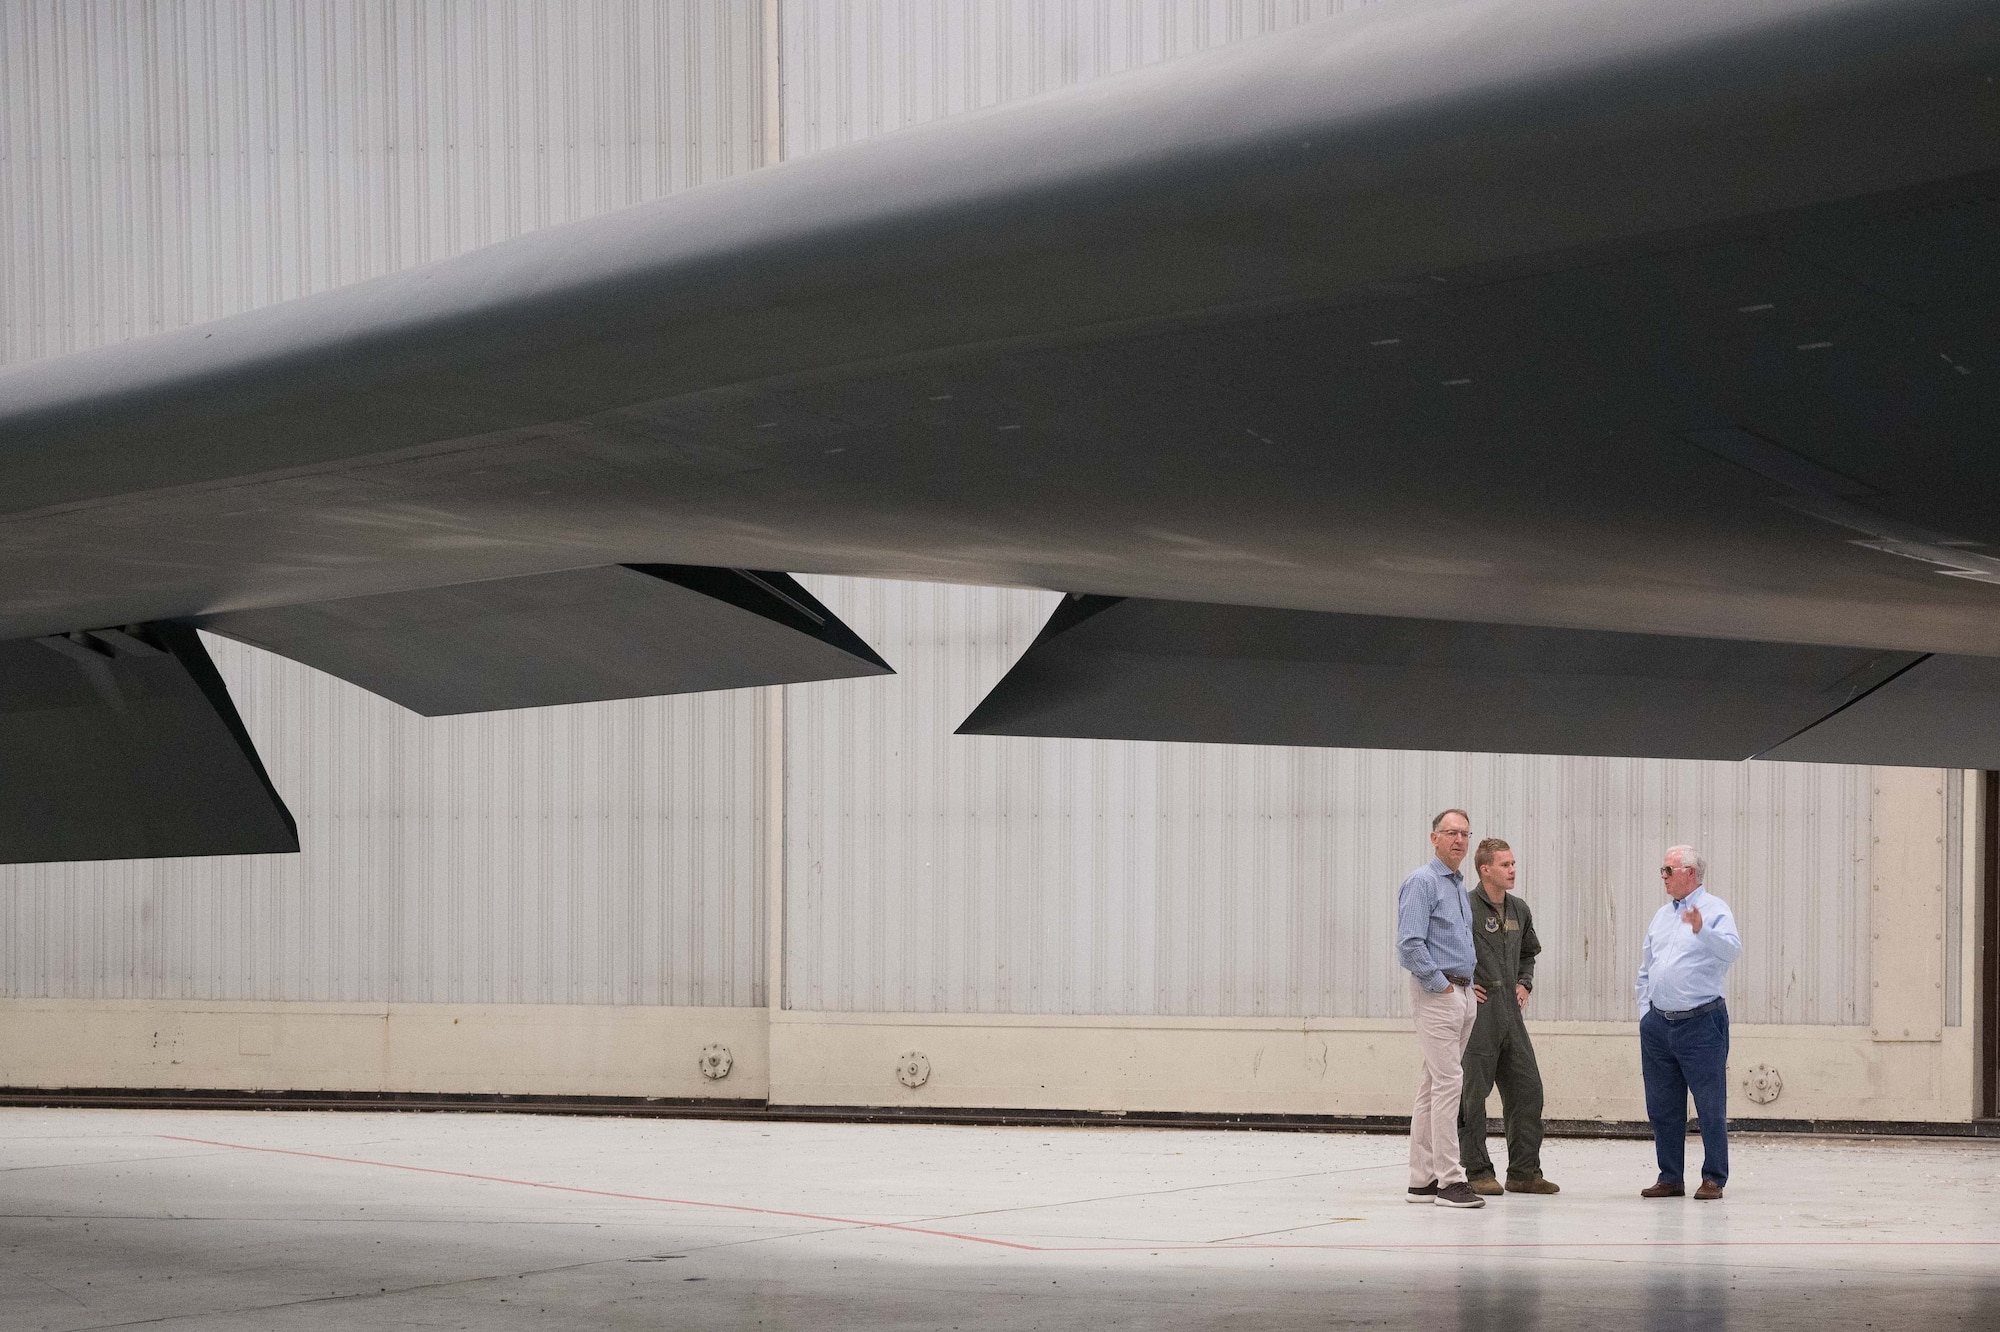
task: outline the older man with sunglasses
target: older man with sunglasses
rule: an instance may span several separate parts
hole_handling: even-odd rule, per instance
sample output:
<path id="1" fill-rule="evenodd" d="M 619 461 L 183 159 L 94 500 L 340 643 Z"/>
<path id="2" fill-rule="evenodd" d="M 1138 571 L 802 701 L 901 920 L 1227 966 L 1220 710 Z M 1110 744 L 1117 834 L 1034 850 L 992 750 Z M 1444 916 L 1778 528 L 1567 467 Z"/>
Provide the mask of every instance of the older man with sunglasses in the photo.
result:
<path id="1" fill-rule="evenodd" d="M 1660 873 L 1669 901 L 1661 906 L 1646 931 L 1637 983 L 1642 1063 L 1648 1112 L 1655 1136 L 1658 1180 L 1641 1192 L 1645 1198 L 1683 1197 L 1688 1097 L 1692 1093 L 1703 1141 L 1702 1182 L 1694 1196 L 1703 1201 L 1721 1199 L 1728 1175 L 1726 1089 L 1729 1022 L 1723 996 L 1728 969 L 1743 947 L 1728 905 L 1705 889 L 1706 859 L 1688 845 L 1678 845 L 1666 851 Z"/>

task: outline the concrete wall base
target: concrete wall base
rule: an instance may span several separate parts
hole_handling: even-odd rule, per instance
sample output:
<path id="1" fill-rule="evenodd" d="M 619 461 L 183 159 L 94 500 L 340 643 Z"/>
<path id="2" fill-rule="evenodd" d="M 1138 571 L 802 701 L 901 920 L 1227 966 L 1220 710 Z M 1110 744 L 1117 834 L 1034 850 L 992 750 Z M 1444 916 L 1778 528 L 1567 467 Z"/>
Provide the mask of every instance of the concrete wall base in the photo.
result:
<path id="1" fill-rule="evenodd" d="M 927 1107 L 976 1106 L 1117 1111 L 1406 1116 L 1420 1068 L 1414 1038 L 1402 1022 L 1364 1019 L 1192 1019 L 785 1013 L 775 1014 L 771 1029 L 772 1101 L 783 1104 Z M 1866 1028 L 1738 1025 L 1732 1029 L 1732 1119 L 1966 1121 L 1974 1114 L 1969 1032 L 1950 1027 L 1937 1042 L 1878 1042 Z M 1531 1022 L 1551 1120 L 1645 1121 L 1635 1023 Z M 1777 1101 L 1758 1106 L 1743 1093 L 1743 1075 L 1758 1064 L 1778 1069 L 1785 1086 Z M 897 1059 L 910 1050 L 925 1054 L 932 1072 L 922 1087 L 905 1087 L 893 1077 Z"/>
<path id="2" fill-rule="evenodd" d="M 0 1084 L 16 1087 L 208 1088 L 213 1089 L 727 1098 L 763 1101 L 768 1095 L 767 1011 L 762 1008 L 698 1008 L 550 1005 L 345 1004 L 308 1002 L 0 1000 Z M 710 1044 L 727 1047 L 734 1061 L 726 1078 L 710 1080 L 699 1068 L 700 1052 Z"/>
<path id="3" fill-rule="evenodd" d="M 908 1108 L 775 1105 L 760 1101 L 705 1098 L 572 1097 L 534 1095 L 268 1091 L 137 1088 L 0 1088 L 0 1107 L 122 1109 L 379 1111 L 534 1114 L 632 1118 L 746 1119 L 767 1122 L 895 1123 L 1029 1127 L 1156 1128 L 1249 1131 L 1367 1133 L 1399 1136 L 1408 1132 L 1408 1117 L 1386 1116 L 1216 1114 L 1192 1112 L 1019 1111 L 1002 1108 Z M 1944 1137 L 2000 1140 L 2000 1120 L 1984 1119 L 1970 1122 L 1760 1119 L 1731 1121 L 1732 1134 L 1873 1138 Z M 1652 1139 L 1647 1122 L 1547 1119 L 1543 1124 L 1547 1138 Z M 1488 1120 L 1489 1137 L 1502 1137 L 1502 1122 L 1496 1118 Z M 1689 1138 L 1699 1141 L 1699 1123 L 1690 1119 Z"/>
<path id="4" fill-rule="evenodd" d="M 1396 1020 L 834 1014 L 728 1008 L 169 1001 L 0 1000 L 0 1087 L 19 1089 L 183 1089 L 474 1097 L 629 1098 L 940 1114 L 948 1112 L 1403 1118 L 1418 1075 L 1414 1036 Z M 1880 1041 L 1866 1028 L 1738 1025 L 1733 1029 L 1732 1121 L 1966 1123 L 1975 1115 L 1971 1032 L 1945 1027 L 1936 1041 Z M 1644 1122 L 1635 1023 L 1532 1023 L 1551 1119 L 1607 1124 Z M 1757 1064 L 1778 1069 L 1785 1086 L 1777 1101 L 1758 1106 L 1743 1093 L 1743 1076 Z M 723 1079 L 704 1077 L 700 1057 L 707 1046 L 726 1046 L 733 1064 Z M 905 1055 L 923 1054 L 929 1077 L 913 1087 L 898 1078 Z"/>

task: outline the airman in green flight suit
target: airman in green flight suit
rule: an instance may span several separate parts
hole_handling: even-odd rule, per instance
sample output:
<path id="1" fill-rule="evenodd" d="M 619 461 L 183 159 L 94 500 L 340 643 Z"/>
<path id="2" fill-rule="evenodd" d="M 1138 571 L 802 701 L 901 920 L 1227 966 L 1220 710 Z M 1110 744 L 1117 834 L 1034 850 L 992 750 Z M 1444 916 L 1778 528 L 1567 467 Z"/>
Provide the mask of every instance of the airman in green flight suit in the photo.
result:
<path id="1" fill-rule="evenodd" d="M 1486 1100 L 1496 1083 L 1500 1091 L 1507 1143 L 1507 1180 L 1504 1192 L 1555 1194 L 1560 1189 L 1541 1174 L 1540 1149 L 1543 1132 L 1543 1086 L 1523 1015 L 1533 986 L 1534 962 L 1541 949 L 1527 904 L 1511 893 L 1516 877 L 1515 856 L 1505 841 L 1489 837 L 1480 843 L 1473 858 L 1479 881 L 1469 892 L 1476 959 L 1474 994 L 1480 1002 L 1473 1033 L 1463 1055 L 1463 1082 L 1459 1123 L 1462 1160 L 1473 1192 L 1491 1197 L 1504 1193 L 1486 1146 Z"/>

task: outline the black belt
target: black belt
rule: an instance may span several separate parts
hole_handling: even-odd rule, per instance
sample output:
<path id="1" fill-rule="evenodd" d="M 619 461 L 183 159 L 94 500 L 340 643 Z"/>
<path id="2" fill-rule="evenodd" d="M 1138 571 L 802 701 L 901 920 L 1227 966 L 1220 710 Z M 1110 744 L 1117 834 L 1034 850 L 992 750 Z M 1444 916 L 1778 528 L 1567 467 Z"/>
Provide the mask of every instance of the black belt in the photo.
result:
<path id="1" fill-rule="evenodd" d="M 1453 984 L 1462 988 L 1467 988 L 1473 983 L 1469 978 L 1453 975 L 1449 973 L 1444 973 L 1447 980 Z"/>
<path id="2" fill-rule="evenodd" d="M 1723 1007 L 1724 999 L 1719 997 L 1688 1010 L 1674 1011 L 1663 1010 L 1655 1008 L 1653 1011 L 1663 1018 L 1670 1021 L 1679 1021 Z"/>

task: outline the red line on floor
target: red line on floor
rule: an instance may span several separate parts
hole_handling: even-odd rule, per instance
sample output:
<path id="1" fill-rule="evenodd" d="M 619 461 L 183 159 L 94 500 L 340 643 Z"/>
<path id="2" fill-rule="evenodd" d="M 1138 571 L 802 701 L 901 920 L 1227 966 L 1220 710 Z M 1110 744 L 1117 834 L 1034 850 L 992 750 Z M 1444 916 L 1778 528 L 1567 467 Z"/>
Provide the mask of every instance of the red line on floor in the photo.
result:
<path id="1" fill-rule="evenodd" d="M 481 1182 L 487 1182 L 591 1196 L 825 1222 L 864 1228 L 890 1230 L 953 1239 L 1017 1250 L 1033 1250 L 1037 1246 L 919 1226 L 742 1205 L 595 1189 L 421 1166 L 331 1155 L 292 1149 L 259 1146 L 163 1134 L 158 1136 L 166 1140 L 244 1151 L 283 1155 L 350 1165 L 362 1165 Z"/>
<path id="2" fill-rule="evenodd" d="M 1009 1246 L 1039 1253 L 1284 1251 L 1402 1251 L 1622 1249 L 1755 1248 L 1873 1247 L 2000 1247 L 2000 1240 L 1738 1240 L 1674 1241 L 1648 1240 L 1622 1241 L 1492 1241 L 1404 1242 L 1377 1240 L 1330 1244 L 1287 1243 L 1167 1242 L 1152 1244 L 1088 1245 L 1037 1245 L 1025 1243 Z"/>
<path id="3" fill-rule="evenodd" d="M 161 1134 L 163 1140 L 242 1151 L 280 1155 L 347 1165 L 357 1165 L 596 1197 L 814 1221 L 945 1238 L 1023 1252 L 1050 1253 L 1263 1251 L 1268 1250 L 1339 1251 L 1570 1249 L 1626 1249 L 1881 1247 L 2000 1247 L 2000 1240 L 1689 1240 L 1571 1241 L 1353 1242 L 1340 1244 L 1234 1243 L 1177 1243 L 1106 1245 L 1043 1245 L 999 1239 L 920 1226 L 744 1205 L 614 1191 L 305 1151 Z"/>

